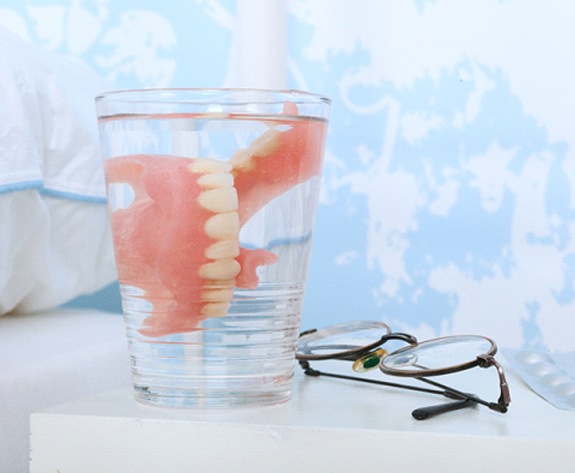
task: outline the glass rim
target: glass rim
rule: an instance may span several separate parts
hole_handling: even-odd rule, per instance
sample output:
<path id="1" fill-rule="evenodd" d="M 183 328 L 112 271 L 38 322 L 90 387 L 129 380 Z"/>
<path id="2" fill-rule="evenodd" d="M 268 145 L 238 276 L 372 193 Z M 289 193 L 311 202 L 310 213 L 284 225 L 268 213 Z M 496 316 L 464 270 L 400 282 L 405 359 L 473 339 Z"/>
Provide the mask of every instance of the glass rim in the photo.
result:
<path id="1" fill-rule="evenodd" d="M 331 99 L 324 95 L 317 93 L 296 89 L 273 89 L 259 88 L 225 87 L 221 88 L 215 87 L 162 87 L 164 88 L 121 89 L 106 91 L 99 94 L 95 97 L 95 102 L 106 101 L 114 101 L 130 103 L 133 102 L 140 102 L 142 98 L 149 96 L 153 96 L 157 98 L 164 96 L 165 100 L 154 100 L 162 103 L 197 104 L 201 104 L 210 103 L 209 97 L 255 94 L 259 97 L 270 95 L 290 97 L 296 101 L 299 99 L 300 103 L 313 103 L 331 105 Z M 166 100 L 170 95 L 173 96 L 176 94 L 197 94 L 197 99 L 174 98 L 173 100 Z M 200 93 L 204 98 L 200 100 Z M 252 98 L 252 101 L 258 101 Z"/>
<path id="2" fill-rule="evenodd" d="M 481 364 L 480 356 L 494 356 L 497 352 L 497 346 L 494 340 L 486 336 L 480 335 L 469 334 L 467 335 L 452 335 L 435 338 L 419 342 L 415 345 L 410 345 L 396 350 L 381 359 L 379 364 L 379 368 L 383 373 L 399 377 L 422 377 L 444 375 L 458 372 L 473 368 Z M 456 364 L 440 368 L 435 368 L 416 370 L 395 369 L 385 365 L 385 360 L 391 356 L 400 355 L 411 350 L 416 350 L 431 344 L 446 341 L 455 341 L 459 340 L 463 341 L 470 338 L 480 339 L 487 341 L 491 347 L 484 353 L 477 353 L 475 358 L 466 362 Z"/>

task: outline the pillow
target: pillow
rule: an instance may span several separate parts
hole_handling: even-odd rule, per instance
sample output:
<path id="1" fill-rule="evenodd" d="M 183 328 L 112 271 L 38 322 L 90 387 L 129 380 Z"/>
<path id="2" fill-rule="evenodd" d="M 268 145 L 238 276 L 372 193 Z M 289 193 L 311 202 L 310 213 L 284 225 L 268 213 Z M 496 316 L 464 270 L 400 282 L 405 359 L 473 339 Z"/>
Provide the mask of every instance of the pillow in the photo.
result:
<path id="1" fill-rule="evenodd" d="M 54 54 L 24 42 L 0 27 L 0 154 L 0 315 L 12 311 L 37 311 L 57 306 L 79 295 L 96 291 L 116 279 L 106 204 L 104 178 L 99 148 L 93 97 L 110 87 L 79 61 Z"/>

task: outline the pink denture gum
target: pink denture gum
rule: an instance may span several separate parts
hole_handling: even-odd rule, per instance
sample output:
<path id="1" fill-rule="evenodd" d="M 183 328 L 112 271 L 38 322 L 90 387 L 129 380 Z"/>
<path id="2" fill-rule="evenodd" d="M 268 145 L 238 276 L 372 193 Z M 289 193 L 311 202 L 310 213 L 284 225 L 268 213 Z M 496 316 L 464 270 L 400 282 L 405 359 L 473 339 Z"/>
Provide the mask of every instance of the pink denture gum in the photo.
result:
<path id="1" fill-rule="evenodd" d="M 136 287 L 144 292 L 144 297 L 153 307 L 140 332 L 146 336 L 155 337 L 194 330 L 204 318 L 226 316 L 235 287 L 251 289 L 258 286 L 257 267 L 277 263 L 276 254 L 262 249 L 247 249 L 239 247 L 239 232 L 244 223 L 268 202 L 298 184 L 320 174 L 325 123 L 318 121 L 291 122 L 284 132 L 272 127 L 246 149 L 239 150 L 228 162 L 207 158 L 186 158 L 175 156 L 128 155 L 111 158 L 105 162 L 107 184 L 121 183 L 131 185 L 134 197 L 130 205 L 111 212 L 118 276 L 122 284 Z"/>

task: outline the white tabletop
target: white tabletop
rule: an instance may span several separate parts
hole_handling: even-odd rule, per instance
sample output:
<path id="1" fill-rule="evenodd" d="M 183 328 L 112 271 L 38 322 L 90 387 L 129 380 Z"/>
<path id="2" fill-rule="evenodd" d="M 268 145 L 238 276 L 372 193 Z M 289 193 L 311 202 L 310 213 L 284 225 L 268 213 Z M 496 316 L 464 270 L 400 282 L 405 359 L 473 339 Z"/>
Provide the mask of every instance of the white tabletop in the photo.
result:
<path id="1" fill-rule="evenodd" d="M 424 421 L 417 421 L 409 415 L 413 408 L 444 402 L 440 397 L 324 378 L 310 378 L 297 371 L 292 400 L 282 405 L 257 409 L 222 410 L 213 412 L 156 408 L 141 405 L 134 401 L 130 389 L 122 389 L 44 410 L 32 416 L 32 473 L 80 471 L 85 473 L 107 471 L 137 472 L 216 471 L 236 472 L 351 471 L 382 469 L 388 471 L 426 471 L 507 472 L 573 471 L 575 463 L 575 411 L 558 410 L 536 395 L 512 373 L 508 373 L 512 398 L 509 412 L 503 415 L 481 407 L 458 411 Z M 496 375 L 477 368 L 475 374 L 463 375 L 465 387 L 493 399 L 497 398 Z"/>

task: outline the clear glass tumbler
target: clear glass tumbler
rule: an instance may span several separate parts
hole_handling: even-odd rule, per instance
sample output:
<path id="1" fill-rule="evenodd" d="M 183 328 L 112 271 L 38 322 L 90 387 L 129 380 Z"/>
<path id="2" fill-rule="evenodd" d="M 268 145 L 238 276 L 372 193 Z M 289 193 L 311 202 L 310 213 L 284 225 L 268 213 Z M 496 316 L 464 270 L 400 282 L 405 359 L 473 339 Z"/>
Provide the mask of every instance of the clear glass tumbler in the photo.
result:
<path id="1" fill-rule="evenodd" d="M 306 92 L 239 89 L 158 89 L 111 92 L 98 97 L 96 103 L 116 261 L 132 366 L 135 395 L 139 401 L 152 405 L 208 408 L 270 405 L 289 400 L 297 339 L 310 254 L 330 102 L 327 98 Z"/>

